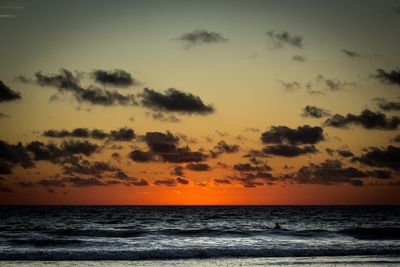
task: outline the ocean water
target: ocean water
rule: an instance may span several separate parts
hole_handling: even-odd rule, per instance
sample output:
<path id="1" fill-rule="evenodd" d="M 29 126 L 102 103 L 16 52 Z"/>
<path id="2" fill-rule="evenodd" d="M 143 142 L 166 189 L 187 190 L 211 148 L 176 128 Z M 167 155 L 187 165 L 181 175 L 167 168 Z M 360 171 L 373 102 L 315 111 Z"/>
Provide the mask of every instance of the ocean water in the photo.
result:
<path id="1" fill-rule="evenodd" d="M 199 260 L 204 265 L 212 265 L 216 262 L 229 264 L 223 266 L 234 265 L 241 262 L 245 265 L 277 264 L 326 261 L 335 265 L 339 262 L 347 266 L 346 260 L 355 264 L 400 264 L 400 206 L 394 206 L 41 206 L 37 207 L 0 207 L 0 264 L 6 266 L 30 264 L 34 262 L 62 261 L 64 265 L 69 261 L 95 262 L 95 266 L 104 266 L 101 261 L 113 261 L 118 266 L 125 266 L 124 261 L 130 261 L 133 266 L 165 261 L 175 266 L 181 263 L 197 265 Z M 275 223 L 279 223 L 282 229 L 274 229 Z"/>

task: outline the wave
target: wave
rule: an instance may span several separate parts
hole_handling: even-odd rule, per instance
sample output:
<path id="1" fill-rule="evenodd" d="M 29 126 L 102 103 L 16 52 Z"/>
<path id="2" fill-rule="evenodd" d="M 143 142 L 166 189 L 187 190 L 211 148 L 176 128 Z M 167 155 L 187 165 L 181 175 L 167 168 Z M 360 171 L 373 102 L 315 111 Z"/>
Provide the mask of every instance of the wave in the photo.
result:
<path id="1" fill-rule="evenodd" d="M 58 239 L 11 239 L 6 241 L 11 245 L 21 246 L 50 247 L 61 246 L 65 247 L 66 246 L 76 246 L 84 243 L 84 242 L 80 240 L 70 239 L 56 240 Z"/>
<path id="2" fill-rule="evenodd" d="M 57 251 L 48 252 L 42 251 L 33 251 L 20 253 L 16 252 L 0 252 L 0 260 L 29 260 L 33 261 L 60 260 L 158 260 L 181 259 L 196 259 L 219 258 L 234 258 L 257 257 L 307 257 L 330 256 L 390 256 L 400 256 L 400 250 L 398 249 L 332 249 L 292 249 L 288 250 L 278 249 L 260 249 L 220 248 L 204 248 L 202 249 L 182 249 L 166 250 L 162 249 L 158 250 L 136 251 L 102 251 L 98 250 L 94 251 L 82 251 L 72 250 L 63 252 Z"/>
<path id="3" fill-rule="evenodd" d="M 362 227 L 344 229 L 336 231 L 331 231 L 320 229 L 305 230 L 271 229 L 270 228 L 262 229 L 241 230 L 235 229 L 214 229 L 210 228 L 188 229 L 173 229 L 175 228 L 157 230 L 153 229 L 134 229 L 126 227 L 127 228 L 107 229 L 67 229 L 46 231 L 45 233 L 56 236 L 67 237 L 74 237 L 78 236 L 85 237 L 105 237 L 130 238 L 150 235 L 194 237 L 209 237 L 230 236 L 249 237 L 253 236 L 272 235 L 278 236 L 280 235 L 305 238 L 333 238 L 343 236 L 348 236 L 359 239 L 390 240 L 400 240 L 400 228 L 393 227 L 375 228 L 360 228 Z"/>
<path id="4" fill-rule="evenodd" d="M 356 228 L 351 228 L 338 231 L 339 233 L 348 235 L 361 239 L 375 239 L 396 240 L 400 240 L 400 228 L 395 227 L 375 228 L 377 227 L 371 228 L 366 228 L 358 227 Z"/>

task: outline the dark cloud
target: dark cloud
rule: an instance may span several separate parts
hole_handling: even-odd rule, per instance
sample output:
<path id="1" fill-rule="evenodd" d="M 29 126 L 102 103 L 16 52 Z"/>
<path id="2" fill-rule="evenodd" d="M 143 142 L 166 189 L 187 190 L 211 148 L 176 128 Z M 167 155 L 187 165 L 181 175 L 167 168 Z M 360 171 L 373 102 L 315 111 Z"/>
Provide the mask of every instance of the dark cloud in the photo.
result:
<path id="1" fill-rule="evenodd" d="M 229 39 L 224 36 L 223 34 L 216 32 L 209 31 L 200 29 L 201 30 L 194 30 L 193 32 L 189 32 L 184 34 L 176 40 L 182 41 L 184 43 L 185 47 L 186 48 L 190 48 L 197 45 L 207 44 L 220 43 L 227 42 Z"/>
<path id="2" fill-rule="evenodd" d="M 79 141 L 70 140 L 68 141 L 63 142 L 62 147 L 63 150 L 68 153 L 75 154 L 82 154 L 84 155 L 89 156 L 98 151 L 99 147 L 97 144 L 94 144 L 87 141 L 83 142 Z"/>
<path id="3" fill-rule="evenodd" d="M 324 125 L 337 128 L 346 128 L 350 125 L 358 125 L 363 127 L 366 129 L 394 130 L 396 130 L 400 122 L 400 117 L 396 116 L 388 117 L 384 114 L 380 112 L 374 112 L 367 109 L 362 111 L 360 115 L 356 115 L 349 113 L 345 116 L 339 115 L 341 114 L 336 114 L 329 118 L 324 122 Z"/>
<path id="4" fill-rule="evenodd" d="M 306 61 L 306 57 L 299 55 L 294 55 L 292 58 L 292 60 L 298 62 L 302 62 Z"/>
<path id="5" fill-rule="evenodd" d="M 391 141 L 396 143 L 400 143 L 400 135 L 398 135 L 394 137 Z"/>
<path id="6" fill-rule="evenodd" d="M 72 73 L 72 72 L 65 69 L 61 69 L 59 74 L 46 75 L 39 71 L 35 73 L 36 83 L 42 86 L 50 87 L 54 87 L 61 93 L 72 93 L 75 98 L 79 103 L 84 102 L 96 105 L 110 106 L 115 105 L 137 105 L 134 95 L 123 95 L 115 91 L 110 91 L 105 89 L 101 89 L 93 86 L 87 88 L 83 88 L 80 84 L 81 80 L 80 76 Z"/>
<path id="7" fill-rule="evenodd" d="M 354 160 L 366 165 L 376 167 L 386 167 L 395 170 L 400 170 L 400 148 L 393 146 L 388 146 L 386 149 L 374 147 L 369 149 L 367 152 L 359 157 L 355 157 Z"/>
<path id="8" fill-rule="evenodd" d="M 353 157 L 354 155 L 351 151 L 347 150 L 344 150 L 338 149 L 337 152 L 339 155 L 339 156 L 344 157 Z"/>
<path id="9" fill-rule="evenodd" d="M 12 170 L 13 166 L 10 164 L 2 160 L 0 160 L 0 174 L 9 175 L 7 174 L 12 174 Z"/>
<path id="10" fill-rule="evenodd" d="M 177 181 L 173 179 L 166 179 L 164 180 L 157 180 L 153 183 L 156 185 L 161 186 L 175 186 L 177 185 Z"/>
<path id="11" fill-rule="evenodd" d="M 137 179 L 133 181 L 131 181 L 125 185 L 143 186 L 148 186 L 148 182 L 146 180 L 142 179 Z"/>
<path id="12" fill-rule="evenodd" d="M 16 92 L 6 85 L 0 80 L 0 102 L 6 102 L 15 101 L 21 99 L 21 96 L 19 92 Z"/>
<path id="13" fill-rule="evenodd" d="M 48 144 L 44 144 L 43 142 L 37 141 L 33 141 L 27 145 L 26 148 L 29 151 L 34 154 L 34 160 L 39 161 L 49 161 L 53 163 L 59 163 L 60 159 L 61 158 L 66 156 L 66 155 L 65 151 L 64 151 L 55 144 L 52 143 Z"/>
<path id="14" fill-rule="evenodd" d="M 180 148 L 177 148 L 176 150 L 166 154 L 162 154 L 160 155 L 164 161 L 169 162 L 176 163 L 197 162 L 205 161 L 208 157 L 203 153 L 200 151 L 193 151 L 188 147 L 184 147 Z"/>
<path id="15" fill-rule="evenodd" d="M 21 181 L 14 183 L 20 187 L 25 188 L 32 188 L 36 186 L 37 185 L 33 182 L 29 181 Z"/>
<path id="16" fill-rule="evenodd" d="M 187 169 L 194 171 L 208 171 L 210 170 L 210 166 L 208 164 L 204 163 L 188 163 L 186 166 Z"/>
<path id="17" fill-rule="evenodd" d="M 111 71 L 101 70 L 96 70 L 92 72 L 92 76 L 96 82 L 97 82 L 104 85 L 108 85 L 120 87 L 124 87 L 137 85 L 138 83 L 131 75 L 131 74 L 123 70 L 117 69 Z"/>
<path id="18" fill-rule="evenodd" d="M 231 184 L 231 181 L 227 179 L 214 179 L 214 183 L 217 184 Z"/>
<path id="19" fill-rule="evenodd" d="M 42 186 L 48 189 L 51 189 L 55 187 L 59 187 L 63 188 L 67 186 L 66 185 L 64 181 L 57 179 L 42 179 L 38 181 L 37 184 Z"/>
<path id="20" fill-rule="evenodd" d="M 121 128 L 117 130 L 113 130 L 108 133 L 98 129 L 90 130 L 86 128 L 77 128 L 71 131 L 63 130 L 56 130 L 52 129 L 50 130 L 44 131 L 43 136 L 53 138 L 64 138 L 68 137 L 83 138 L 103 139 L 107 138 L 111 140 L 118 141 L 130 141 L 136 137 L 133 129 L 128 128 L 124 127 L 126 128 Z"/>
<path id="21" fill-rule="evenodd" d="M 331 115 L 330 114 L 330 112 L 322 108 L 321 108 L 314 106 L 307 105 L 303 110 L 302 116 L 305 117 L 316 118 L 320 118 Z"/>
<path id="22" fill-rule="evenodd" d="M 357 84 L 353 82 L 341 81 L 337 79 L 329 78 L 327 78 L 322 75 L 318 75 L 316 81 L 323 84 L 327 90 L 332 91 L 336 91 L 344 89 L 350 86 L 354 86 Z"/>
<path id="23" fill-rule="evenodd" d="M 392 102 L 388 101 L 384 98 L 374 98 L 373 101 L 375 101 L 379 107 L 381 109 L 385 111 L 400 111 L 400 102 Z"/>
<path id="24" fill-rule="evenodd" d="M 6 118 L 10 118 L 10 116 L 4 113 L 1 113 L 0 111 L 0 119 Z"/>
<path id="25" fill-rule="evenodd" d="M 301 88 L 301 84 L 300 83 L 296 81 L 290 82 L 286 82 L 281 80 L 277 80 L 278 83 L 281 84 L 284 89 L 288 91 L 293 91 Z"/>
<path id="26" fill-rule="evenodd" d="M 269 171 L 273 169 L 270 166 L 266 165 L 252 165 L 248 163 L 238 163 L 233 166 L 233 169 L 237 171 L 243 172 L 260 171 L 258 172 Z"/>
<path id="27" fill-rule="evenodd" d="M 149 162 L 153 160 L 153 153 L 140 150 L 134 150 L 130 152 L 129 156 L 133 161 L 140 162 Z"/>
<path id="28" fill-rule="evenodd" d="M 380 179 L 388 179 L 392 178 L 392 172 L 388 170 L 375 170 L 373 171 L 369 171 L 368 174 L 369 176 Z"/>
<path id="29" fill-rule="evenodd" d="M 7 193 L 13 193 L 14 191 L 10 188 L 6 186 L 2 185 L 0 185 L 0 192 Z"/>
<path id="30" fill-rule="evenodd" d="M 110 138 L 115 141 L 130 141 L 135 138 L 135 134 L 133 130 L 129 128 L 122 128 L 118 130 L 112 130 L 110 133 Z"/>
<path id="31" fill-rule="evenodd" d="M 226 143 L 226 142 L 222 140 L 220 141 L 219 141 L 217 145 L 215 145 L 213 149 L 210 152 L 210 154 L 212 158 L 216 158 L 222 154 L 224 153 L 228 153 L 229 154 L 238 152 L 240 148 L 238 145 L 234 144 L 231 145 Z"/>
<path id="32" fill-rule="evenodd" d="M 103 173 L 110 172 L 116 172 L 115 176 L 121 176 L 119 177 L 113 177 L 116 178 L 122 178 L 123 173 L 120 169 L 113 166 L 106 162 L 94 161 L 96 162 L 90 162 L 87 160 L 83 160 L 80 162 L 73 162 L 72 164 L 64 165 L 63 169 L 65 174 L 70 174 L 68 175 L 77 174 L 81 174 L 94 176 L 98 178 L 100 178 L 101 177 Z M 129 177 L 124 177 L 127 178 Z"/>
<path id="33" fill-rule="evenodd" d="M 73 177 L 69 177 L 63 178 L 63 181 L 68 183 L 75 187 L 82 187 L 101 186 L 107 186 L 107 183 L 104 182 L 97 178 L 91 177 L 93 178 L 83 178 L 76 176 L 71 176 Z"/>
<path id="34" fill-rule="evenodd" d="M 176 166 L 171 173 L 173 175 L 182 176 L 184 177 L 185 175 L 183 170 L 185 169 L 181 166 Z"/>
<path id="35" fill-rule="evenodd" d="M 296 174 L 294 179 L 297 183 L 304 184 L 315 184 L 332 185 L 340 183 L 346 183 L 350 184 L 354 186 L 361 186 L 364 184 L 360 179 L 368 177 L 368 174 L 362 171 L 352 167 L 344 167 L 340 161 L 336 160 L 326 160 L 319 164 L 311 164 L 307 166 L 300 168 Z"/>
<path id="36" fill-rule="evenodd" d="M 269 31 L 268 30 L 267 35 L 270 39 L 273 45 L 277 48 L 281 48 L 287 45 L 290 46 L 298 48 L 302 48 L 304 44 L 303 43 L 303 39 L 302 35 L 292 34 L 286 31 L 277 32 L 273 31 Z"/>
<path id="37" fill-rule="evenodd" d="M 389 71 L 388 72 L 382 69 L 377 69 L 375 74 L 372 75 L 372 78 L 374 78 L 381 82 L 381 83 L 391 85 L 400 85 L 400 69 Z"/>
<path id="38" fill-rule="evenodd" d="M 195 114 L 206 115 L 214 112 L 214 107 L 210 105 L 206 105 L 201 99 L 201 98 L 190 93 L 183 92 L 173 88 L 168 89 L 163 93 L 161 93 L 149 88 L 144 88 L 143 92 L 139 95 L 142 99 L 142 105 L 148 108 L 152 109 L 156 111 L 175 112 L 186 114 Z"/>
<path id="39" fill-rule="evenodd" d="M 185 185 L 189 184 L 189 181 L 183 178 L 177 177 L 179 178 L 176 178 L 177 183 Z"/>
<path id="40" fill-rule="evenodd" d="M 352 51 L 345 49 L 340 49 L 340 52 L 344 53 L 347 56 L 351 58 L 360 57 L 362 56 L 358 53 L 354 51 Z"/>
<path id="41" fill-rule="evenodd" d="M 278 145 L 268 146 L 263 149 L 263 152 L 268 155 L 280 156 L 287 157 L 295 157 L 308 154 L 313 154 L 318 152 L 314 145 L 306 145 L 302 147 L 291 145 L 282 144 Z"/>
<path id="42" fill-rule="evenodd" d="M 311 144 L 315 144 L 319 142 L 324 140 L 323 128 L 317 126 L 313 127 L 307 125 L 303 125 L 305 126 L 300 126 L 296 129 L 292 129 L 286 126 L 272 126 L 270 130 L 265 132 L 261 134 L 261 139 L 263 143 L 286 144 L 296 145 Z"/>
<path id="43" fill-rule="evenodd" d="M 157 153 L 170 153 L 176 150 L 179 140 L 179 138 L 173 135 L 173 134 L 169 132 L 165 133 L 159 132 L 147 132 L 145 136 L 144 135 L 144 140 L 152 152 Z"/>
<path id="44" fill-rule="evenodd" d="M 180 119 L 175 116 L 176 115 L 170 114 L 166 115 L 160 112 L 149 113 L 149 112 L 145 114 L 153 119 L 153 120 L 162 122 L 175 123 L 180 122 Z"/>
<path id="45" fill-rule="evenodd" d="M 5 173 L 7 169 L 7 166 L 18 165 L 24 168 L 29 168 L 34 166 L 34 163 L 28 152 L 21 143 L 15 144 L 17 145 L 7 143 L 7 142 L 0 140 L 0 160 L 4 161 L 3 162 L 3 170 Z"/>

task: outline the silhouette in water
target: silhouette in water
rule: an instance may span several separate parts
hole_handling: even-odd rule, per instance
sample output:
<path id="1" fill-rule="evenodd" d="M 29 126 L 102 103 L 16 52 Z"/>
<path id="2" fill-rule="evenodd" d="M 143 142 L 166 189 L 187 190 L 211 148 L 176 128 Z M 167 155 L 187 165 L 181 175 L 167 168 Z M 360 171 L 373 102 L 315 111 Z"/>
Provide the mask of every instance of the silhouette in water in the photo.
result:
<path id="1" fill-rule="evenodd" d="M 281 227 L 278 222 L 277 224 L 276 222 L 274 230 L 275 229 L 281 229 Z"/>

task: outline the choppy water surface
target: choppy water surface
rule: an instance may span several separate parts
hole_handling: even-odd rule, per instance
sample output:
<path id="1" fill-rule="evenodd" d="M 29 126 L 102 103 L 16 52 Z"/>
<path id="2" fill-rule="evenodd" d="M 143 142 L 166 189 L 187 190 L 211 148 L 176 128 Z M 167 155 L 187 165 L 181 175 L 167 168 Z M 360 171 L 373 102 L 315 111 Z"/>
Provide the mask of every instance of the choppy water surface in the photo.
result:
<path id="1" fill-rule="evenodd" d="M 381 256 L 400 256 L 400 207 L 386 206 L 361 207 L 325 206 L 181 206 L 165 206 L 161 207 L 143 206 L 55 206 L 51 207 L 0 207 L 0 260 L 153 260 L 176 259 L 232 258 L 338 256 L 372 255 Z M 274 229 L 276 221 L 283 229 Z"/>

